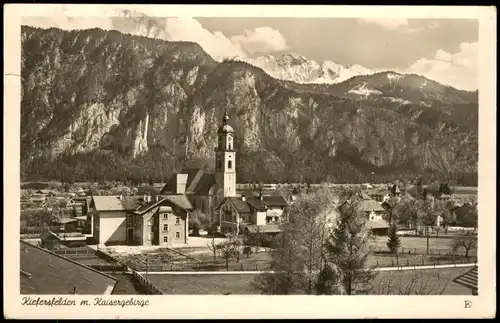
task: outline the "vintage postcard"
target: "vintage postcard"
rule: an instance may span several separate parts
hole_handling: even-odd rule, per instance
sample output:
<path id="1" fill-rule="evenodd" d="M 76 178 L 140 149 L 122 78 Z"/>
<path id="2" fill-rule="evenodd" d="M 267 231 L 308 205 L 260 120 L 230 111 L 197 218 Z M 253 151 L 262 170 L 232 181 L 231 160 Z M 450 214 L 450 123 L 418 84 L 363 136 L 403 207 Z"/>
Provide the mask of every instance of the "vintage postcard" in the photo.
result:
<path id="1" fill-rule="evenodd" d="M 496 315 L 496 174 L 496 9 L 492 7 L 125 5 L 9 5 L 5 6 L 4 43 L 4 316 L 8 318 L 414 318 L 488 318 Z"/>

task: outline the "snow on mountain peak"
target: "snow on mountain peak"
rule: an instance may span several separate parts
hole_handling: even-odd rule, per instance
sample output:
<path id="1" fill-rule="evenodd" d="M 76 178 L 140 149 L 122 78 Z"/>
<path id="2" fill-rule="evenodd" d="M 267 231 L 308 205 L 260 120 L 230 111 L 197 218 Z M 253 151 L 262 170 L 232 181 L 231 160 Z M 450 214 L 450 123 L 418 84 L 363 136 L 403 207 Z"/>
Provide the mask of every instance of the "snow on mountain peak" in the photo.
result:
<path id="1" fill-rule="evenodd" d="M 289 53 L 277 57 L 270 55 L 261 56 L 256 58 L 241 58 L 239 59 L 258 67 L 261 68 L 274 78 L 293 81 L 297 83 L 309 83 L 328 84 L 339 83 L 358 75 L 369 75 L 377 72 L 356 64 L 346 66 L 326 60 L 320 64 L 313 60 L 307 59 L 305 56 L 294 53 Z"/>
<path id="2" fill-rule="evenodd" d="M 403 75 L 395 73 L 387 73 L 387 78 L 391 81 L 397 81 L 404 77 Z"/>

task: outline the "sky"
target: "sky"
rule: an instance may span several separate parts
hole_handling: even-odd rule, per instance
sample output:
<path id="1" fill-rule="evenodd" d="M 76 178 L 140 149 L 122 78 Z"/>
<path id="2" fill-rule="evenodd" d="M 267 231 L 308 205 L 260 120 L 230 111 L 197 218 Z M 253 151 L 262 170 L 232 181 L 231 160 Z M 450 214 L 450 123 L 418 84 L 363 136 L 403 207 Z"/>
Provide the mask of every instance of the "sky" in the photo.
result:
<path id="1" fill-rule="evenodd" d="M 175 41 L 193 41 L 199 43 L 207 53 L 216 59 L 227 57 L 240 57 L 253 58 L 267 54 L 276 55 L 294 53 L 319 62 L 329 60 L 339 64 L 357 64 L 375 70 L 391 70 L 402 73 L 415 73 L 447 85 L 466 90 L 476 90 L 478 86 L 478 20 L 442 19 L 366 19 L 344 18 L 195 18 L 188 17 L 168 18 L 151 17 L 146 14 L 124 10 L 113 17 L 85 17 L 71 16 L 63 12 L 56 13 L 51 16 L 37 17 L 23 17 L 22 24 L 45 28 L 56 27 L 67 30 L 92 28 L 113 29 L 129 33 Z"/>

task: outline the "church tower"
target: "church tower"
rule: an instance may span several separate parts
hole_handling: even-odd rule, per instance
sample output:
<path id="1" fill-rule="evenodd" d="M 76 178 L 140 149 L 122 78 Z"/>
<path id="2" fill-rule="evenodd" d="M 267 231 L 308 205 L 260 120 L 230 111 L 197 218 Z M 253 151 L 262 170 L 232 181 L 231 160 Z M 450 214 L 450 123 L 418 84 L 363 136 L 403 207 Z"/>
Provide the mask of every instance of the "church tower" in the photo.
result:
<path id="1" fill-rule="evenodd" d="M 218 144 L 215 150 L 216 159 L 215 164 L 215 180 L 216 192 L 220 192 L 225 197 L 236 196 L 236 152 L 234 149 L 234 131 L 232 127 L 227 124 L 229 119 L 227 112 L 225 112 L 223 119 L 223 123 L 218 130 Z"/>

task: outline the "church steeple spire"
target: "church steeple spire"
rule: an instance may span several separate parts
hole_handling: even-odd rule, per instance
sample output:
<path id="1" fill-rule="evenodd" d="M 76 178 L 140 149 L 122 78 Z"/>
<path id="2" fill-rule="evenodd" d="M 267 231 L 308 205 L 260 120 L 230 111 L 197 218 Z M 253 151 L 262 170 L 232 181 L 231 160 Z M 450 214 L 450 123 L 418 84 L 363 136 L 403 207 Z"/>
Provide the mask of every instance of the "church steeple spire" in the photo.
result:
<path id="1" fill-rule="evenodd" d="M 236 196 L 236 153 L 234 149 L 234 129 L 228 124 L 229 116 L 226 109 L 222 119 L 223 125 L 218 128 L 218 143 L 215 150 L 216 154 L 216 162 L 215 175 L 216 191 L 221 190 L 223 197 L 232 196 Z"/>

